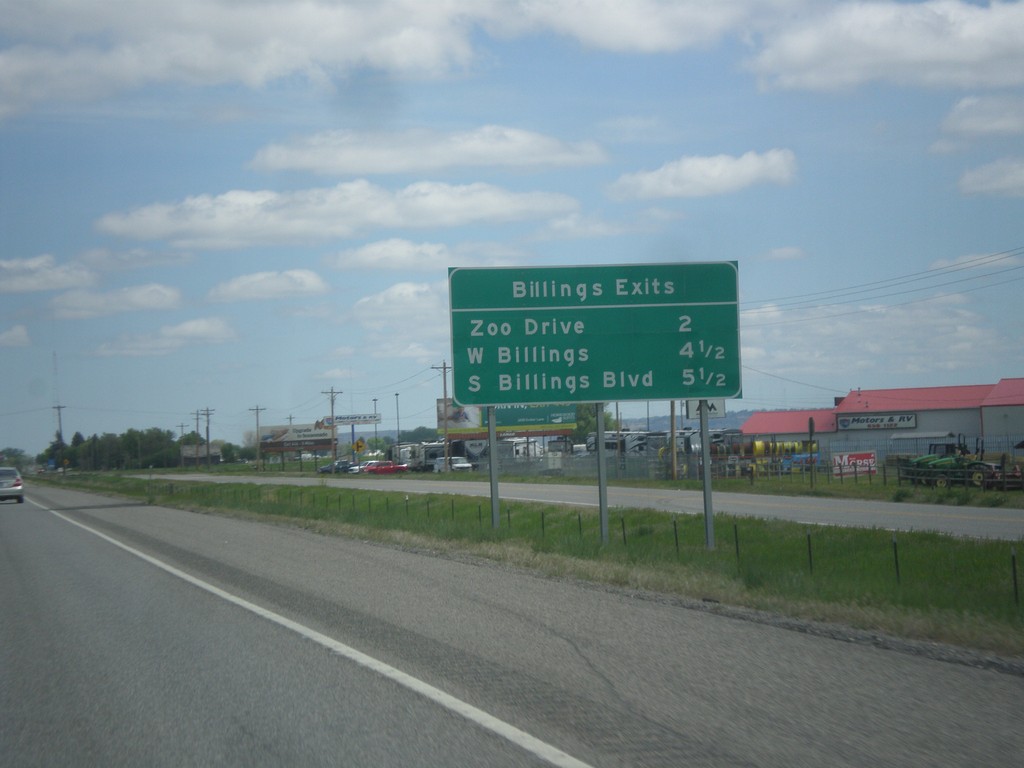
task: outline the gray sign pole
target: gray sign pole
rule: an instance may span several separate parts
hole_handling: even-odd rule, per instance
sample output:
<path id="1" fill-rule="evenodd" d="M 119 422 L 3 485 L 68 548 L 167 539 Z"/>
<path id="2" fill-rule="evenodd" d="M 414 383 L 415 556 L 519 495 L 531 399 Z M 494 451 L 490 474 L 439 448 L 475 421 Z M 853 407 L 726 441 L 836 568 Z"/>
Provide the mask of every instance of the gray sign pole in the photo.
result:
<path id="1" fill-rule="evenodd" d="M 500 502 L 498 477 L 499 463 L 498 444 L 496 428 L 495 406 L 487 406 L 489 467 L 491 504 L 492 529 L 496 530 L 500 528 Z"/>
<path id="2" fill-rule="evenodd" d="M 715 546 L 713 519 L 711 472 L 711 452 L 710 447 L 708 401 L 701 399 L 699 406 L 702 464 L 703 493 L 705 524 L 706 546 L 707 550 L 713 550 Z"/>
<path id="3" fill-rule="evenodd" d="M 599 512 L 601 539 L 603 545 L 607 545 L 609 541 L 609 528 L 606 461 L 604 414 L 605 403 L 595 403 L 595 413 L 597 421 L 597 460 L 599 503 Z"/>

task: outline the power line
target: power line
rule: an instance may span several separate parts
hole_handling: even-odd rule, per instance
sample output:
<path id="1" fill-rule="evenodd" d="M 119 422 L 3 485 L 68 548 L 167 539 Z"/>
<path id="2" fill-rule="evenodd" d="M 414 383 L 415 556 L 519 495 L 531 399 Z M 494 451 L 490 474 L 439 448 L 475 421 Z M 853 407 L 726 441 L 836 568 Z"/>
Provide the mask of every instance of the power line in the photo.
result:
<path id="1" fill-rule="evenodd" d="M 763 300 L 745 303 L 770 304 L 772 308 L 812 302 L 816 297 L 823 299 L 838 298 L 847 295 L 854 295 L 902 284 L 921 281 L 996 263 L 1024 255 L 1024 246 L 1015 249 L 973 258 L 953 264 L 922 271 L 840 288 Z M 979 279 L 997 274 L 989 272 L 982 275 L 978 275 L 964 280 Z M 1001 271 L 1009 271 L 1024 268 L 1024 263 Z"/>
<path id="2" fill-rule="evenodd" d="M 742 365 L 742 369 L 772 378 L 803 386 L 828 392 L 835 394 L 846 394 L 843 391 L 811 384 L 784 377 L 754 368 L 747 365 Z"/>
<path id="3" fill-rule="evenodd" d="M 1024 269 L 1024 264 L 984 274 L 952 280 L 921 287 L 887 293 L 874 294 L 875 289 L 849 292 L 844 298 L 831 302 L 821 303 L 815 303 L 809 300 L 793 302 L 789 304 L 779 304 L 763 307 L 743 310 L 747 315 L 761 312 L 774 312 L 781 308 L 790 309 L 815 309 L 852 303 L 856 301 L 874 300 L 896 296 L 905 295 L 985 279 L 990 279 L 1006 273 Z M 960 292 L 969 292 L 990 286 L 990 284 L 967 289 Z M 1014 280 L 1000 280 L 1000 285 L 1020 279 L 1015 277 Z M 873 294 L 859 298 L 852 298 L 859 294 Z"/>
<path id="4" fill-rule="evenodd" d="M 801 317 L 761 323 L 755 322 L 745 327 L 758 328 L 796 323 L 816 322 L 854 315 L 877 312 L 879 307 L 867 307 L 861 309 L 829 314 L 819 317 Z M 885 308 L 892 308 L 927 302 L 971 292 L 975 292 L 992 286 L 986 285 L 954 292 L 939 294 L 932 296 L 884 305 Z M 999 283 L 1000 287 L 1009 283 L 1024 280 L 1024 276 L 1010 280 L 1004 280 Z M 822 305 L 805 309 L 822 309 L 828 306 L 838 306 L 837 305 Z"/>

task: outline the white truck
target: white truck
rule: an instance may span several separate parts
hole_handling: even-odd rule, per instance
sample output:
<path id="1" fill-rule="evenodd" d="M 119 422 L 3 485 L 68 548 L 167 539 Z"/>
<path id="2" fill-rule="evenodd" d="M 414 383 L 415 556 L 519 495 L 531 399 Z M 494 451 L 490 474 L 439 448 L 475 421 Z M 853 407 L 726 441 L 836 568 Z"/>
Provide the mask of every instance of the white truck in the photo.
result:
<path id="1" fill-rule="evenodd" d="M 448 471 L 456 472 L 465 471 L 472 471 L 473 465 L 464 457 L 450 456 L 448 459 Z M 443 456 L 434 460 L 434 472 L 445 472 L 445 460 Z"/>

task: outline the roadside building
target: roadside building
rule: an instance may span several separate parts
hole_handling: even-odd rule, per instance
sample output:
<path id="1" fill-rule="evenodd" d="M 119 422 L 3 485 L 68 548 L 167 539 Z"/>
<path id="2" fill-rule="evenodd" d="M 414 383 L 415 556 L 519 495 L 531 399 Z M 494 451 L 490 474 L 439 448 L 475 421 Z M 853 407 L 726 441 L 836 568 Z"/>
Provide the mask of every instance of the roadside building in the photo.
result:
<path id="1" fill-rule="evenodd" d="M 1012 456 L 1017 445 L 1024 447 L 1024 378 L 1012 378 L 992 384 L 895 389 L 856 389 L 837 399 L 834 408 L 821 410 L 760 412 L 750 417 L 741 429 L 746 441 L 768 438 L 778 441 L 808 439 L 808 418 L 815 418 L 816 438 L 824 461 L 833 454 L 873 452 L 881 463 L 888 457 L 921 455 L 938 446 L 996 457 L 1004 453 Z"/>
<path id="2" fill-rule="evenodd" d="M 806 441 L 810 440 L 810 430 L 812 419 L 816 440 L 829 439 L 836 431 L 836 416 L 833 409 L 814 409 L 808 410 L 766 411 L 753 414 L 743 425 L 741 431 L 745 438 L 751 440 L 765 440 L 778 443 Z"/>
<path id="3" fill-rule="evenodd" d="M 180 448 L 182 465 L 185 467 L 197 467 L 220 464 L 222 460 L 221 452 L 219 447 L 211 445 L 208 450 L 206 445 L 181 445 Z"/>
<path id="4" fill-rule="evenodd" d="M 983 402 L 981 408 L 981 431 L 986 441 L 992 445 L 1001 444 L 1004 450 L 1007 445 L 1015 447 L 1014 443 L 1024 439 L 1024 377 L 1014 379 L 1004 379 L 994 386 Z"/>

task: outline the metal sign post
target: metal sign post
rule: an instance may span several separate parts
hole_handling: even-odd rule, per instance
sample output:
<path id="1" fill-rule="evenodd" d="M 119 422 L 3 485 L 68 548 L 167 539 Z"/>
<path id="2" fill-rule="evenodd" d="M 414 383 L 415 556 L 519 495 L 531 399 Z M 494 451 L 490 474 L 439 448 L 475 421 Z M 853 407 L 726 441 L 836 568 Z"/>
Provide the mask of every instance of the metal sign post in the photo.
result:
<path id="1" fill-rule="evenodd" d="M 594 405 L 597 424 L 597 462 L 599 505 L 599 513 L 601 541 L 606 546 L 609 542 L 609 529 L 607 491 L 606 453 L 605 438 L 604 413 L 604 403 L 598 403 Z"/>
<path id="2" fill-rule="evenodd" d="M 709 428 L 709 408 L 706 400 L 701 400 L 699 405 L 702 460 L 702 474 L 706 546 L 707 550 L 713 550 L 715 545 L 712 492 L 711 458 Z"/>
<path id="3" fill-rule="evenodd" d="M 495 412 L 495 406 L 488 406 L 487 410 L 488 432 L 489 471 L 490 483 L 491 507 L 492 529 L 497 530 L 500 526 L 500 499 L 498 485 L 498 465 L 499 459 Z"/>

